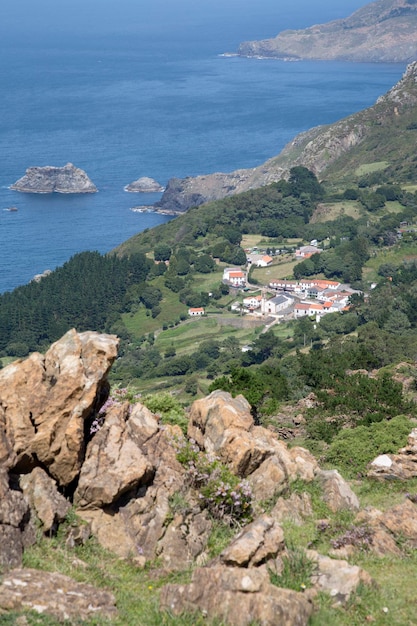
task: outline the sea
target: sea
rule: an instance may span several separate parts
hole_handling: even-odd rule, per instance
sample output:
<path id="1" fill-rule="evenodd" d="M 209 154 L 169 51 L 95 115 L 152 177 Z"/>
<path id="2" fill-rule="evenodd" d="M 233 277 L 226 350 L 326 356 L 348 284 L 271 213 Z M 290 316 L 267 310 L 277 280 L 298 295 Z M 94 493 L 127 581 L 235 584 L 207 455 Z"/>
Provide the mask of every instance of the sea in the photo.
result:
<path id="1" fill-rule="evenodd" d="M 0 294 L 29 282 L 37 274 L 61 265 L 78 252 L 95 249 L 104 254 L 135 234 L 172 218 L 153 212 L 136 212 L 134 207 L 154 204 L 162 194 L 135 194 L 124 192 L 124 186 L 140 177 L 149 176 L 165 186 L 170 178 L 255 167 L 279 152 L 300 131 L 338 120 L 370 105 L 399 80 L 406 66 L 401 64 L 359 64 L 328 62 L 290 62 L 233 57 L 241 40 L 269 38 L 286 28 L 299 28 L 343 17 L 366 3 L 359 0 L 279 0 L 74 0 L 70 3 L 58 3 L 54 0 L 1 0 L 0 19 Z M 85 170 L 99 190 L 97 194 L 23 194 L 9 188 L 30 166 L 63 165 L 69 162 Z"/>

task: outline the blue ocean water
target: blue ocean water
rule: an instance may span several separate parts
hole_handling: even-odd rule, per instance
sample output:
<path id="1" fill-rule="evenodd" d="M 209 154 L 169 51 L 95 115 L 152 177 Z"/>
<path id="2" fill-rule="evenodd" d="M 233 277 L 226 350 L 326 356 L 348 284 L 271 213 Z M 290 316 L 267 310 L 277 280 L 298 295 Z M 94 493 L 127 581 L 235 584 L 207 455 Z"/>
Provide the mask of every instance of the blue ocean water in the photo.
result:
<path id="1" fill-rule="evenodd" d="M 235 51 L 240 41 L 272 36 L 284 28 L 300 27 L 349 14 L 364 3 L 357 0 L 347 0 L 336 7 L 325 0 L 308 3 L 304 0 L 283 1 L 260 0 L 256 3 L 241 1 L 200 0 L 202 4 L 184 0 L 172 4 L 165 0 L 144 0 L 140 4 L 131 0 L 105 0 L 73 1 L 73 11 L 64 16 L 53 0 L 38 0 L 35 8 L 26 0 L 20 0 L 18 14 L 14 0 L 7 0 L 0 8 L 0 74 L 2 87 L 0 107 L 0 293 L 29 281 L 34 275 L 62 264 L 76 252 L 89 249 L 105 253 L 137 232 L 170 219 L 154 213 L 135 213 L 131 207 L 156 202 L 161 194 L 127 194 L 122 187 L 141 176 L 151 176 L 164 185 L 171 178 L 256 166 L 280 151 L 297 133 L 319 124 L 330 123 L 370 105 L 401 77 L 404 65 L 386 65 L 265 61 L 219 56 L 224 52 Z M 8 188 L 30 165 L 64 165 L 69 161 L 84 169 L 99 189 L 99 193 L 77 196 L 21 194 Z M 17 212 L 1 210 L 13 205 L 19 207 Z"/>

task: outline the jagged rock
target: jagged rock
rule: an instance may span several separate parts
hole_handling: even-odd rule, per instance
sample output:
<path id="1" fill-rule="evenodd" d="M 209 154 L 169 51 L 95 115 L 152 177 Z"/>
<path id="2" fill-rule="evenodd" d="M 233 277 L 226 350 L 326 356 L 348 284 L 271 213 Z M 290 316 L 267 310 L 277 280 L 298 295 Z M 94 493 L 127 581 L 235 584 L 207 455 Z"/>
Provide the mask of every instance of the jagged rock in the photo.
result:
<path id="1" fill-rule="evenodd" d="M 260 502 L 265 501 L 283 492 L 288 487 L 288 473 L 278 457 L 272 456 L 263 462 L 261 466 L 254 471 L 248 478 L 252 493 L 255 501 Z"/>
<path id="2" fill-rule="evenodd" d="M 170 611 L 176 616 L 185 611 L 200 611 L 211 619 L 216 618 L 231 626 L 249 626 L 252 622 L 266 626 L 274 626 L 278 624 L 288 626 L 306 626 L 312 613 L 313 609 L 309 594 L 304 594 L 286 589 L 281 589 L 270 584 L 267 572 L 258 568 L 208 567 L 194 570 L 191 585 L 167 585 L 161 589 L 160 602 L 162 608 Z"/>
<path id="3" fill-rule="evenodd" d="M 307 549 L 306 554 L 314 563 L 314 571 L 311 578 L 313 584 L 317 590 L 328 592 L 336 603 L 344 604 L 355 590 L 362 584 L 372 585 L 373 581 L 371 577 L 366 571 L 359 567 L 354 565 L 350 565 L 347 561 L 334 559 L 319 554 L 315 551 Z"/>
<path id="4" fill-rule="evenodd" d="M 218 456 L 222 462 L 226 463 L 234 474 L 248 478 L 256 500 L 263 500 L 281 493 L 288 483 L 298 477 L 311 481 L 318 467 L 317 462 L 308 451 L 301 448 L 288 449 L 286 444 L 278 440 L 273 432 L 260 426 L 255 426 L 250 411 L 250 405 L 242 395 L 234 398 L 228 393 L 218 390 L 211 393 L 208 397 L 195 401 L 191 408 L 189 417 L 188 434 L 203 449 L 210 454 Z"/>
<path id="5" fill-rule="evenodd" d="M 303 524 L 305 518 L 312 516 L 313 512 L 311 498 L 308 493 L 294 493 L 288 498 L 280 497 L 271 511 L 270 516 L 275 520 L 280 523 L 284 521 L 290 521 L 299 526 Z"/>
<path id="6" fill-rule="evenodd" d="M 337 470 L 322 470 L 317 473 L 317 478 L 321 485 L 323 490 L 323 498 L 329 507 L 331 511 L 336 512 L 343 509 L 354 510 L 359 510 L 359 500 L 348 484 L 342 477 Z"/>
<path id="7" fill-rule="evenodd" d="M 275 558 L 285 550 L 284 539 L 284 534 L 280 525 L 270 516 L 262 515 L 253 522 L 242 529 L 242 530 L 234 539 L 228 547 L 223 550 L 219 557 L 220 561 L 229 566 L 244 567 L 258 566 Z"/>
<path id="8" fill-rule="evenodd" d="M 78 476 L 84 456 L 86 420 L 91 417 L 104 397 L 107 389 L 107 373 L 117 354 L 118 339 L 114 336 L 90 332 L 78 333 L 71 329 L 44 354 L 35 353 L 25 360 L 19 360 L 0 370 L 0 425 L 2 429 L 0 440 L 4 442 L 6 433 L 6 448 L 11 449 L 12 467 L 16 473 L 28 473 L 36 466 L 43 465 L 60 486 L 67 486 Z"/>
<path id="9" fill-rule="evenodd" d="M 4 576 L 0 588 L 0 611 L 23 611 L 31 610 L 39 614 L 45 614 L 55 617 L 58 621 L 87 620 L 98 617 L 111 619 L 116 617 L 117 613 L 114 596 L 108 591 L 96 588 L 91 585 L 76 582 L 67 576 L 61 574 L 29 569 L 14 569 Z"/>
<path id="10" fill-rule="evenodd" d="M 74 495 L 74 504 L 81 508 L 99 508 L 113 503 L 123 494 L 136 489 L 141 483 L 148 484 L 154 472 L 154 467 L 150 459 L 145 456 L 141 450 L 141 444 L 148 438 L 158 432 L 158 424 L 147 409 L 140 404 L 136 404 L 132 406 L 128 403 L 112 407 L 109 411 L 102 427 L 95 435 L 88 445 L 85 460 L 81 469 L 78 486 Z"/>
<path id="11" fill-rule="evenodd" d="M 381 518 L 381 524 L 397 538 L 406 539 L 413 548 L 417 547 L 417 505 L 406 499 L 404 502 L 384 512 L 383 516 Z"/>
<path id="12" fill-rule="evenodd" d="M 63 521 L 71 508 L 71 504 L 58 492 L 55 481 L 46 474 L 46 472 L 39 467 L 35 467 L 31 474 L 20 476 L 20 484 L 25 498 L 34 512 L 37 518 L 41 522 L 43 532 L 47 533 L 51 531 L 55 531 L 59 523 Z"/>
<path id="13" fill-rule="evenodd" d="M 124 506 L 106 507 L 100 510 L 77 509 L 77 514 L 91 525 L 92 533 L 104 547 L 123 557 L 145 556 L 151 560 L 157 554 L 164 560 L 163 550 L 160 544 L 163 539 L 172 520 L 172 514 L 170 504 L 170 497 L 177 492 L 182 492 L 184 485 L 184 475 L 185 471 L 181 464 L 177 461 L 175 448 L 172 444 L 175 428 L 166 426 L 143 444 L 141 451 L 147 458 L 151 459 L 156 471 L 149 484 L 139 486 L 136 494 Z M 171 563 L 171 555 L 167 558 Z"/>
<path id="14" fill-rule="evenodd" d="M 349 17 L 314 26 L 301 30 L 291 30 L 283 31 L 274 38 L 260 41 L 250 41 L 242 43 L 239 47 L 240 56 L 270 57 L 288 60 L 300 59 L 331 60 L 339 60 L 355 62 L 408 62 L 414 60 L 417 54 L 417 8 L 408 0 L 380 0 L 371 3 L 357 10 Z"/>
<path id="15" fill-rule="evenodd" d="M 134 534 L 130 532 L 129 519 L 125 520 L 123 513 L 123 509 L 117 512 L 109 506 L 104 508 L 95 510 L 91 509 L 77 509 L 76 512 L 79 517 L 86 522 L 89 528 L 91 528 L 91 533 L 102 547 L 116 554 L 122 558 L 134 558 L 143 554 L 143 547 L 135 543 Z"/>
<path id="16" fill-rule="evenodd" d="M 24 548 L 34 543 L 36 538 L 35 533 L 35 528 L 31 520 L 29 507 L 21 491 L 16 488 L 11 489 L 9 485 L 9 478 L 7 472 L 0 467 L 0 570 L 7 570 L 15 567 L 19 567 L 22 563 L 22 557 Z"/>
<path id="17" fill-rule="evenodd" d="M 367 507 L 358 513 L 355 519 L 355 525 L 361 525 L 366 527 L 370 536 L 370 541 L 367 546 L 367 549 L 377 556 L 382 558 L 389 555 L 394 556 L 401 556 L 401 551 L 396 543 L 394 534 L 385 526 L 383 522 L 385 513 L 373 507 Z"/>
<path id="18" fill-rule="evenodd" d="M 163 192 L 165 188 L 152 178 L 146 177 L 141 177 L 124 187 L 125 191 L 130 192 L 136 193 L 140 193 Z"/>
<path id="19" fill-rule="evenodd" d="M 11 189 L 22 192 L 31 193 L 50 193 L 54 192 L 61 193 L 92 193 L 97 192 L 97 188 L 92 182 L 84 171 L 75 167 L 72 163 L 68 163 L 63 167 L 46 166 L 44 167 L 31 167 L 27 169 L 25 175 L 12 185 Z"/>
<path id="20" fill-rule="evenodd" d="M 169 569 L 185 569 L 199 556 L 203 554 L 206 548 L 212 527 L 212 523 L 205 511 L 200 512 L 197 507 L 196 511 L 184 515 L 180 514 L 176 515 L 173 521 L 168 525 L 164 536 L 158 544 L 158 554 L 160 554 L 165 567 Z"/>
<path id="21" fill-rule="evenodd" d="M 198 445 L 210 453 L 216 453 L 224 443 L 225 431 L 232 427 L 237 430 L 248 431 L 254 424 L 252 416 L 250 412 L 250 406 L 246 399 L 241 395 L 233 399 L 228 393 L 221 391 L 214 391 L 207 397 L 194 402 L 190 411 L 188 429 L 188 437 L 195 440 Z"/>
<path id="22" fill-rule="evenodd" d="M 398 454 L 382 454 L 375 458 L 368 466 L 368 477 L 383 480 L 390 480 L 394 479 L 401 480 L 417 477 L 417 427 L 410 432 L 406 447 L 399 450 Z"/>

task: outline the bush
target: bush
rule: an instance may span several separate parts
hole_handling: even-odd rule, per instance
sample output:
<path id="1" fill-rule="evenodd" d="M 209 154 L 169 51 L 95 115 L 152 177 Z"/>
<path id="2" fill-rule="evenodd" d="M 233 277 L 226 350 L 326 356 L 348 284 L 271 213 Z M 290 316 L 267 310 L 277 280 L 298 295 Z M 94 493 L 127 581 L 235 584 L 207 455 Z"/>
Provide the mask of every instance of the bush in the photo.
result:
<path id="1" fill-rule="evenodd" d="M 407 437 L 412 428 L 412 424 L 407 416 L 401 415 L 388 421 L 384 421 L 339 432 L 331 444 L 325 457 L 326 461 L 337 467 L 349 477 L 354 477 L 365 472 L 367 464 L 380 454 L 395 453 L 406 444 Z"/>
<path id="2" fill-rule="evenodd" d="M 178 401 L 170 393 L 160 393 L 158 394 L 146 396 L 142 398 L 142 403 L 153 413 L 158 415 L 164 424 L 177 425 L 181 428 L 184 433 L 187 431 L 188 423 L 184 410 Z"/>
<path id="3" fill-rule="evenodd" d="M 213 519 L 222 521 L 227 525 L 232 526 L 242 521 L 247 522 L 252 520 L 252 492 L 248 482 L 236 476 L 224 465 L 218 459 L 205 454 L 199 450 L 198 446 L 191 440 L 185 440 L 177 442 L 177 458 L 187 469 L 186 481 L 188 485 L 199 492 L 198 501 L 201 509 L 206 509 Z"/>

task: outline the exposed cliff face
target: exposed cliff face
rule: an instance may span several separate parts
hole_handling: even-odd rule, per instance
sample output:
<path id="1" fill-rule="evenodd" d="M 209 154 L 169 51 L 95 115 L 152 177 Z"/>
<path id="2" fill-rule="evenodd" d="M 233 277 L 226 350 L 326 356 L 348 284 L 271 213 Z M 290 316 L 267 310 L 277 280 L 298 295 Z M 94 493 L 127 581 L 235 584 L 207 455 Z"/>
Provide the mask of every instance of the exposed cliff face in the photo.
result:
<path id="1" fill-rule="evenodd" d="M 311 169 L 317 176 L 324 178 L 331 170 L 335 171 L 341 164 L 342 159 L 347 162 L 362 149 L 366 152 L 365 162 L 384 160 L 389 156 L 393 163 L 397 160 L 403 160 L 409 145 L 410 155 L 414 150 L 415 141 L 407 128 L 417 114 L 417 61 L 409 65 L 402 79 L 386 94 L 378 99 L 375 105 L 331 125 L 316 127 L 295 137 L 282 151 L 278 156 L 272 158 L 259 167 L 239 170 L 229 173 L 218 173 L 182 179 L 171 179 L 159 203 L 155 205 L 161 212 L 182 213 L 191 207 L 263 186 L 287 177 L 291 168 L 300 165 Z M 382 157 L 376 155 L 374 145 L 381 144 Z"/>
<path id="2" fill-rule="evenodd" d="M 303 30 L 291 30 L 283 31 L 274 38 L 265 40 L 244 42 L 240 46 L 238 52 L 240 56 L 256 56 L 278 58 L 289 60 L 309 59 L 322 60 L 336 60 L 360 62 L 411 62 L 417 58 L 417 3 L 413 0 L 377 0 L 360 9 L 347 18 L 333 21 L 325 24 L 315 25 Z"/>
<path id="3" fill-rule="evenodd" d="M 62 167 L 47 166 L 43 167 L 31 167 L 27 169 L 25 175 L 12 185 L 11 189 L 22 192 L 31 193 L 50 193 L 54 192 L 61 193 L 92 193 L 97 192 L 97 188 L 92 182 L 84 171 L 76 167 L 73 164 L 69 163 Z"/>

